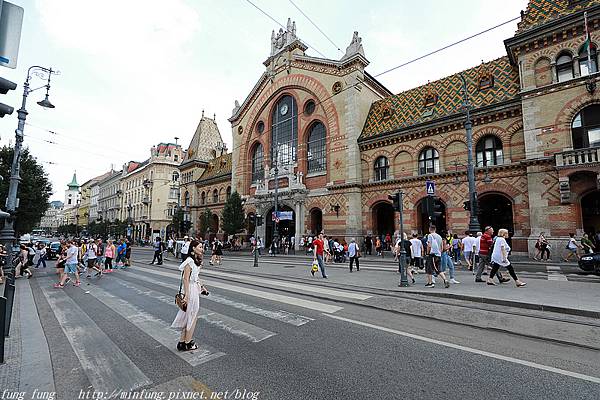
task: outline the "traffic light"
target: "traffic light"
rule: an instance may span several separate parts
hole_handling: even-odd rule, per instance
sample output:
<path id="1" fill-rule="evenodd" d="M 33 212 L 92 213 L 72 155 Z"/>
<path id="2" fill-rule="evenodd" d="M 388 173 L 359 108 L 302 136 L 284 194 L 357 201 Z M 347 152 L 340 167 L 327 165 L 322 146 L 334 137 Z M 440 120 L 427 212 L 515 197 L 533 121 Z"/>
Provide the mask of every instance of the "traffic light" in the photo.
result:
<path id="1" fill-rule="evenodd" d="M 443 205 L 442 204 L 438 197 L 432 197 L 433 207 L 433 212 L 431 216 L 433 220 L 437 219 L 441 217 L 443 213 L 442 212 Z"/>
<path id="2" fill-rule="evenodd" d="M 432 218 L 434 210 L 434 200 L 432 196 L 427 196 L 425 200 L 426 212 L 427 215 L 431 218 Z"/>
<path id="3" fill-rule="evenodd" d="M 398 193 L 392 195 L 388 195 L 388 199 L 392 201 L 394 210 L 398 212 L 400 211 L 400 194 Z"/>
<path id="4" fill-rule="evenodd" d="M 7 94 L 9 90 L 14 90 L 18 86 L 13 82 L 0 77 L 0 94 Z M 11 115 L 15 109 L 10 106 L 0 102 L 0 119 L 6 115 Z"/>
<path id="5" fill-rule="evenodd" d="M 463 204 L 463 209 L 468 211 L 471 210 L 471 202 L 469 201 L 465 201 Z"/>
<path id="6" fill-rule="evenodd" d="M 256 216 L 255 214 L 251 214 L 248 216 L 249 224 L 254 225 L 256 224 Z"/>
<path id="7" fill-rule="evenodd" d="M 263 224 L 263 217 L 261 215 L 257 215 L 256 218 L 256 226 L 262 226 Z"/>

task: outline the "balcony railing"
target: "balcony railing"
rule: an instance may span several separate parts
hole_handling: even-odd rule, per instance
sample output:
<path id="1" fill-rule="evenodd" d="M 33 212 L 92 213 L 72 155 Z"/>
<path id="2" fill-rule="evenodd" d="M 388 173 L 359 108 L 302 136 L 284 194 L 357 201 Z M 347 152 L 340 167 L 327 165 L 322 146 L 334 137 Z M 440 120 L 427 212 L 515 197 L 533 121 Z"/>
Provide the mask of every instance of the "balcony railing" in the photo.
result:
<path id="1" fill-rule="evenodd" d="M 143 197 L 142 202 L 143 204 L 148 205 L 150 202 L 149 198 L 147 197 Z"/>
<path id="2" fill-rule="evenodd" d="M 596 163 L 600 163 L 600 146 L 595 148 L 589 148 L 574 150 L 567 151 L 556 154 L 556 167 L 573 167 L 590 164 Z"/>

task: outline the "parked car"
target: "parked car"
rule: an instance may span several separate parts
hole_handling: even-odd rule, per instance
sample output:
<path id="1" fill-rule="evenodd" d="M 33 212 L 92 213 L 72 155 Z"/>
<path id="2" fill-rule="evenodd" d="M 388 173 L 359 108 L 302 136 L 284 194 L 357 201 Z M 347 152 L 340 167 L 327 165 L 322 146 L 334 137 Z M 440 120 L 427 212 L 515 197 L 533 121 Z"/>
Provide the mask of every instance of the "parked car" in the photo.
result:
<path id="1" fill-rule="evenodd" d="M 593 272 L 600 275 L 600 252 L 596 253 L 590 253 L 582 255 L 578 263 L 580 268 L 584 271 L 589 272 Z"/>
<path id="2" fill-rule="evenodd" d="M 52 242 L 47 248 L 47 255 L 49 260 L 58 258 L 58 253 L 60 249 L 60 242 Z"/>

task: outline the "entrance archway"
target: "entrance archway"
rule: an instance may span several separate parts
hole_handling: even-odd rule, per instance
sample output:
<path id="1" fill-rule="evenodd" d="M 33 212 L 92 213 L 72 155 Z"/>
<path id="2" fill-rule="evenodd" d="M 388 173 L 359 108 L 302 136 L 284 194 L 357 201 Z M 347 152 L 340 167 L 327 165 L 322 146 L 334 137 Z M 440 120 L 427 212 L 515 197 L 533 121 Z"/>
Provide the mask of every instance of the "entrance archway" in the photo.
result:
<path id="1" fill-rule="evenodd" d="M 247 233 L 249 236 L 254 234 L 256 229 L 256 218 L 255 213 L 250 212 L 252 213 L 248 213 L 247 217 L 246 226 Z"/>
<path id="2" fill-rule="evenodd" d="M 596 234 L 600 228 L 600 190 L 595 190 L 585 195 L 581 198 L 581 204 L 583 227 L 584 231 L 589 234 L 592 235 Z"/>
<path id="3" fill-rule="evenodd" d="M 217 235 L 219 228 L 219 219 L 217 214 L 212 214 L 210 222 L 210 240 L 211 240 Z"/>
<path id="4" fill-rule="evenodd" d="M 429 233 L 429 226 L 431 225 L 431 221 L 429 217 L 426 205 L 426 198 L 422 198 L 419 202 L 416 209 L 417 211 L 417 220 L 419 230 L 421 234 L 425 235 Z M 442 213 L 440 217 L 433 221 L 436 227 L 436 232 L 443 236 L 447 231 L 447 222 L 446 207 L 444 203 L 436 197 L 436 202 L 435 205 L 439 206 L 435 209 Z"/>
<path id="5" fill-rule="evenodd" d="M 312 234 L 316 234 L 320 233 L 323 229 L 323 225 L 322 220 L 323 218 L 322 214 L 322 210 L 318 208 L 313 208 L 310 212 L 310 226 L 311 232 Z"/>
<path id="6" fill-rule="evenodd" d="M 295 213 L 292 208 L 281 204 L 278 208 L 278 211 L 283 212 L 292 212 L 292 220 L 283 219 L 277 224 L 278 232 L 279 237 L 289 236 L 291 237 L 295 236 L 295 221 L 296 217 Z M 266 213 L 264 217 L 265 229 L 265 242 L 269 247 L 273 239 L 274 223 L 272 220 L 272 214 L 274 211 L 274 206 Z"/>
<path id="7" fill-rule="evenodd" d="M 384 237 L 388 234 L 393 237 L 395 230 L 395 211 L 392 205 L 386 202 L 380 202 L 375 205 L 372 209 L 372 229 L 375 236 Z"/>
<path id="8" fill-rule="evenodd" d="M 479 207 L 478 218 L 482 231 L 487 226 L 493 227 L 495 232 L 502 228 L 508 229 L 510 235 L 514 234 L 513 209 L 512 201 L 506 195 L 498 193 L 487 193 L 478 197 L 478 203 Z"/>

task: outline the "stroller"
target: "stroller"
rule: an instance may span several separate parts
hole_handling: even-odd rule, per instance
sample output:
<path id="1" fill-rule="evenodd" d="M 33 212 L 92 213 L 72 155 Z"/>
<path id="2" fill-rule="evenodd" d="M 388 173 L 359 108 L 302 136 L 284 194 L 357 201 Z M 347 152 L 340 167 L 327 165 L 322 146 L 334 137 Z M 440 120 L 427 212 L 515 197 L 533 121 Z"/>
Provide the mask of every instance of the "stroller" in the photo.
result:
<path id="1" fill-rule="evenodd" d="M 346 261 L 344 251 L 341 249 L 336 247 L 333 252 L 334 258 L 334 262 L 337 263 L 343 263 Z"/>

